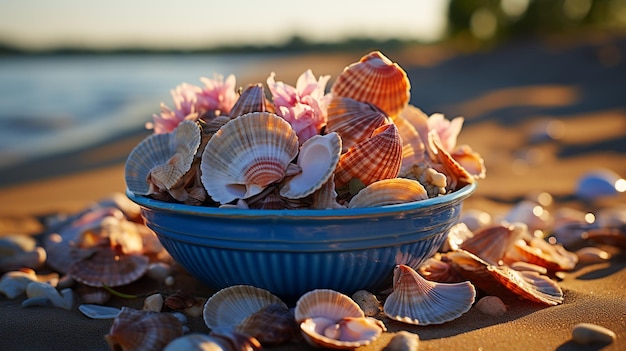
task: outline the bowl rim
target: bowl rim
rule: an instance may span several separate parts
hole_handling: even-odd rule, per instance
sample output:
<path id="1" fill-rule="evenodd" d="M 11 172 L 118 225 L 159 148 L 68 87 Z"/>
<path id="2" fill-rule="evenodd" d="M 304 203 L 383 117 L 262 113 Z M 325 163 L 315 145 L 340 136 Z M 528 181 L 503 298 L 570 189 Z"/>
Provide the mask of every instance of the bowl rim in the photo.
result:
<path id="1" fill-rule="evenodd" d="M 223 208 L 204 206 L 197 206 L 156 200 L 143 195 L 136 195 L 126 188 L 126 194 L 129 199 L 145 209 L 150 210 L 205 217 L 231 217 L 276 219 L 280 218 L 285 219 L 319 218 L 354 217 L 387 215 L 409 211 L 413 212 L 420 209 L 430 209 L 461 201 L 470 196 L 478 188 L 475 181 L 452 193 L 428 199 L 399 204 L 375 207 L 359 208 L 324 209 L 299 209 L 287 210 Z"/>

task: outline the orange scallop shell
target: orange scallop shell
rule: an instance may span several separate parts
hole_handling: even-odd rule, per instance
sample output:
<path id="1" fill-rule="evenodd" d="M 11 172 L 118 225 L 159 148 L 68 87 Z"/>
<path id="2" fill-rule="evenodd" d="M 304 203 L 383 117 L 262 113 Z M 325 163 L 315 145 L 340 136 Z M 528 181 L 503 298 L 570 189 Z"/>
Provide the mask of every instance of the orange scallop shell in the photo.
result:
<path id="1" fill-rule="evenodd" d="M 337 96 L 333 96 L 327 109 L 327 123 L 326 127 L 328 132 L 336 132 L 341 136 L 342 144 L 342 153 L 345 153 L 352 146 L 370 137 L 375 129 L 383 125 L 391 123 L 391 120 L 381 111 L 376 107 L 368 103 L 358 101 L 351 98 Z"/>
<path id="2" fill-rule="evenodd" d="M 397 129 L 394 124 L 388 124 L 380 127 L 375 130 L 371 138 L 365 140 L 355 145 L 342 155 L 336 168 L 335 173 L 335 184 L 337 188 L 344 186 L 349 183 L 351 179 L 356 178 L 360 180 L 366 186 L 376 181 L 384 179 L 395 178 L 399 173 L 402 160 L 402 142 Z"/>
<path id="3" fill-rule="evenodd" d="M 382 110 L 389 116 L 397 115 L 408 103 L 410 96 L 410 83 L 406 73 L 397 63 L 394 63 L 378 51 L 374 51 L 364 56 L 359 61 L 348 66 L 344 70 L 337 78 L 331 89 L 332 95 L 348 97 L 360 101 L 372 103 Z"/>

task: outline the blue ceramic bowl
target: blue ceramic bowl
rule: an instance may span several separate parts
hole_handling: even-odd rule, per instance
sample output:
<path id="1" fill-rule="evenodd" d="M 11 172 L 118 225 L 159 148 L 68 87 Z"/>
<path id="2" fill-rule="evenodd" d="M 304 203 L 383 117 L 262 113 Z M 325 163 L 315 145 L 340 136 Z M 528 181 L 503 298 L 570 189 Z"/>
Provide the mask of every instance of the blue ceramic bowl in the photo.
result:
<path id="1" fill-rule="evenodd" d="M 184 205 L 159 201 L 127 192 L 127 196 L 141 207 L 148 226 L 152 229 L 171 256 L 189 272 L 211 287 L 217 289 L 239 284 L 251 285 L 266 289 L 284 299 L 295 299 L 308 291 L 318 288 L 327 288 L 350 294 L 363 288 L 373 292 L 390 286 L 394 265 L 405 264 L 415 268 L 435 253 L 445 239 L 448 231 L 458 221 L 463 201 L 477 188 L 475 183 L 445 196 L 409 203 L 372 208 L 320 210 L 265 210 L 225 209 Z"/>

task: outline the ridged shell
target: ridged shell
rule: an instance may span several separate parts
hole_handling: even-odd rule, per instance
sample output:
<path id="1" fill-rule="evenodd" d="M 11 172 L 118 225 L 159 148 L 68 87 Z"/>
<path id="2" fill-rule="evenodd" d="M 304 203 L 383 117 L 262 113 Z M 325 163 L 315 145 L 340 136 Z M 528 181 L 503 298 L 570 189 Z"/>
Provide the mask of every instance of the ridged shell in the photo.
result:
<path id="1" fill-rule="evenodd" d="M 203 312 L 204 321 L 208 328 L 213 329 L 220 327 L 234 327 L 240 324 L 251 315 L 270 305 L 277 303 L 286 306 L 281 299 L 264 289 L 246 285 L 236 285 L 222 289 L 209 298 L 205 304 Z"/>
<path id="2" fill-rule="evenodd" d="M 230 116 L 225 115 L 221 115 L 213 118 L 209 120 L 198 120 L 197 122 L 200 128 L 201 132 L 201 143 L 196 154 L 195 158 L 201 158 L 203 152 L 208 142 L 217 131 L 224 125 L 231 120 Z"/>
<path id="3" fill-rule="evenodd" d="M 371 317 L 345 317 L 338 321 L 331 320 L 323 317 L 308 318 L 299 325 L 306 342 L 313 346 L 331 349 L 340 349 L 351 350 L 363 346 L 369 345 L 381 335 L 387 329 L 381 321 Z"/>
<path id="4" fill-rule="evenodd" d="M 264 346 L 275 345 L 281 344 L 289 341 L 295 338 L 299 333 L 299 329 L 294 317 L 293 313 L 283 302 L 271 304 L 252 314 L 237 325 L 236 330 L 255 338 Z"/>
<path id="5" fill-rule="evenodd" d="M 496 224 L 478 229 L 474 232 L 472 237 L 465 239 L 458 247 L 472 253 L 492 264 L 496 264 L 503 259 L 507 251 L 509 251 L 515 243 L 524 233 L 527 227 L 522 224 Z"/>
<path id="6" fill-rule="evenodd" d="M 242 115 L 253 112 L 265 112 L 267 111 L 265 95 L 263 85 L 259 83 L 255 84 L 250 84 L 241 94 L 229 113 L 230 118 L 235 118 Z"/>
<path id="7" fill-rule="evenodd" d="M 105 335 L 105 339 L 111 350 L 162 350 L 173 340 L 183 335 L 183 328 L 181 322 L 170 313 L 159 313 L 135 310 L 127 307 L 122 307 L 121 312 L 114 320 L 108 334 Z"/>
<path id="8" fill-rule="evenodd" d="M 573 252 L 568 251 L 561 244 L 551 244 L 540 238 L 531 238 L 528 243 L 522 239 L 515 241 L 511 248 L 503 260 L 507 263 L 517 261 L 521 261 L 531 263 L 546 268 L 549 272 L 566 271 L 573 270 L 578 262 L 578 256 Z"/>
<path id="9" fill-rule="evenodd" d="M 395 178 L 399 173 L 402 160 L 402 142 L 394 124 L 387 124 L 376 129 L 371 137 L 355 145 L 342 155 L 337 166 L 335 173 L 335 184 L 337 188 L 343 187 L 349 183 L 352 178 L 357 178 L 366 186 L 376 181 L 384 179 Z"/>
<path id="10" fill-rule="evenodd" d="M 113 247 L 100 247 L 94 248 L 91 255 L 75 262 L 70 268 L 68 273 L 75 279 L 83 284 L 95 287 L 101 287 L 105 285 L 112 287 L 120 286 L 128 284 L 142 277 L 147 270 L 149 263 L 148 257 L 137 254 L 123 254 Z"/>
<path id="11" fill-rule="evenodd" d="M 328 132 L 336 132 L 341 136 L 342 144 L 342 153 L 346 152 L 352 146 L 370 137 L 375 129 L 383 125 L 391 123 L 391 120 L 381 111 L 376 107 L 368 103 L 358 101 L 350 98 L 338 96 L 333 96 L 327 108 L 327 121 L 326 128 Z"/>
<path id="12" fill-rule="evenodd" d="M 469 173 L 476 179 L 484 179 L 486 176 L 486 168 L 483 159 L 480 154 L 472 150 L 472 148 L 468 145 L 460 145 L 451 153 L 451 157 L 456 161 Z"/>
<path id="13" fill-rule="evenodd" d="M 277 115 L 266 112 L 253 112 L 234 119 L 223 126 L 208 142 L 202 157 L 201 170 L 201 176 L 202 182 L 207 192 L 215 201 L 223 204 L 228 203 L 236 199 L 244 199 L 259 193 L 270 184 L 282 180 L 289 164 L 297 156 L 299 144 L 297 136 L 295 132 L 287 121 Z"/>
<path id="14" fill-rule="evenodd" d="M 469 310 L 473 304 L 476 294 L 474 286 L 468 281 L 457 283 L 440 283 L 427 280 L 410 267 L 405 265 L 399 265 L 394 268 L 393 285 L 393 291 L 387 298 L 383 307 L 384 313 L 390 318 L 405 323 L 419 325 L 439 324 L 456 319 Z"/>
<path id="15" fill-rule="evenodd" d="M 403 178 L 392 178 L 377 181 L 369 185 L 354 196 L 348 204 L 348 208 L 373 207 L 398 204 L 428 199 L 428 195 L 425 188 L 417 181 Z"/>
<path id="16" fill-rule="evenodd" d="M 296 304 L 295 313 L 295 318 L 298 323 L 302 322 L 308 318 L 312 318 L 321 317 L 336 321 L 346 317 L 365 317 L 364 313 L 356 302 L 346 295 L 331 289 L 316 289 L 306 293 L 299 298 Z"/>
<path id="17" fill-rule="evenodd" d="M 492 265 L 473 254 L 464 250 L 457 250 L 446 254 L 454 268 L 463 276 L 471 281 L 478 288 L 491 295 L 502 297 L 509 295 L 515 295 L 522 298 L 547 305 L 557 305 L 563 302 L 563 293 L 558 284 L 548 277 L 531 271 L 517 271 L 506 266 L 498 266 Z"/>
<path id="18" fill-rule="evenodd" d="M 414 165 L 423 162 L 425 159 L 425 146 L 419 133 L 415 127 L 407 120 L 403 116 L 398 116 L 392 120 L 397 128 L 403 144 L 403 153 L 402 170 L 408 169 Z"/>
<path id="19" fill-rule="evenodd" d="M 292 199 L 298 199 L 309 195 L 321 188 L 328 180 L 333 175 L 341 154 L 342 141 L 338 133 L 332 132 L 325 135 L 316 135 L 308 139 L 303 143 L 299 153 L 297 163 L 301 170 L 300 173 L 286 180 L 280 190 L 280 195 Z"/>
<path id="20" fill-rule="evenodd" d="M 332 95 L 348 97 L 360 101 L 372 103 L 382 110 L 389 116 L 398 114 L 408 103 L 410 96 L 410 83 L 406 73 L 398 64 L 394 63 L 377 50 L 362 57 L 359 62 L 354 63 L 345 68 L 343 72 L 339 75 L 331 88 Z"/>
<path id="21" fill-rule="evenodd" d="M 140 142 L 130 153 L 125 163 L 125 179 L 128 189 L 135 194 L 146 195 L 171 188 L 190 168 L 201 141 L 200 130 L 196 123 L 186 119 L 178 125 L 171 133 L 159 134 L 152 134 Z"/>
<path id="22" fill-rule="evenodd" d="M 428 132 L 429 142 L 432 149 L 435 153 L 437 162 L 442 168 L 441 172 L 445 174 L 448 178 L 447 185 L 448 190 L 454 191 L 468 184 L 474 183 L 475 179 L 473 175 L 468 172 L 462 165 L 458 163 L 442 145 L 435 131 Z"/>
<path id="23" fill-rule="evenodd" d="M 328 181 L 318 190 L 312 194 L 312 202 L 310 208 L 313 209 L 330 209 L 345 208 L 346 206 L 339 204 L 337 200 L 338 195 L 335 189 L 334 174 L 332 174 Z"/>

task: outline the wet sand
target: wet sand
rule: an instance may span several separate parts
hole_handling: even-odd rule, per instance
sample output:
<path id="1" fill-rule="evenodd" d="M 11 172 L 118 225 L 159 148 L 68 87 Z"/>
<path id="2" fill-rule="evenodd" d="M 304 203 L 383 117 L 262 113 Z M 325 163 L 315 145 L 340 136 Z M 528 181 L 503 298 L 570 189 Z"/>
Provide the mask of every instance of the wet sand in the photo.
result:
<path id="1" fill-rule="evenodd" d="M 549 210 L 568 207 L 595 212 L 605 209 L 626 209 L 626 193 L 603 197 L 594 201 L 587 201 L 574 196 L 580 177 L 590 170 L 607 169 L 626 177 L 626 94 L 623 89 L 626 73 L 626 41 L 624 37 L 596 34 L 569 39 L 517 42 L 492 51 L 465 54 L 446 48 L 425 48 L 385 54 L 406 69 L 412 84 L 412 103 L 429 113 L 442 112 L 449 118 L 462 114 L 466 119 L 458 142 L 469 144 L 485 158 L 488 177 L 479 182 L 478 190 L 464 203 L 464 209 L 481 209 L 496 218 L 505 214 L 518 202 L 546 191 L 555 199 Z M 548 307 L 514 299 L 507 302 L 509 310 L 501 317 L 487 316 L 473 308 L 458 319 L 441 325 L 417 327 L 384 320 L 389 331 L 375 343 L 360 350 L 381 350 L 397 330 L 407 330 L 417 333 L 421 339 L 420 350 L 618 350 L 626 348 L 626 257 L 623 251 L 610 247 L 602 247 L 614 254 L 608 262 L 577 266 L 559 282 L 564 294 L 563 305 Z M 8 171 L 0 180 L 0 234 L 17 233 L 36 234 L 44 230 L 45 219 L 60 213 L 71 214 L 115 192 L 124 192 L 123 163 L 126 155 L 148 133 L 137 131 L 95 147 Z M 59 349 L 64 350 L 107 349 L 103 336 L 109 331 L 111 320 L 90 320 L 75 309 L 69 311 L 52 308 L 24 308 L 20 306 L 23 296 L 12 301 L 0 295 L 0 338 L 3 350 Z M 300 73 L 311 67 L 316 75 L 331 74 L 334 78 L 344 67 L 365 53 L 320 56 L 302 55 L 265 67 L 257 67 L 246 76 L 249 82 L 264 82 L 269 72 L 276 71 L 280 80 L 293 84 Z M 617 341 L 609 345 L 580 346 L 571 341 L 571 328 L 581 322 L 598 324 L 617 332 Z M 212 291 L 190 277 L 182 277 L 191 292 L 208 297 Z M 201 318 L 189 320 L 192 331 L 208 332 Z M 111 305 L 141 307 L 141 301 L 114 299 Z M 141 279 L 130 288 L 144 292 L 151 288 L 150 282 Z M 307 345 L 293 343 L 274 349 L 308 349 Z"/>

